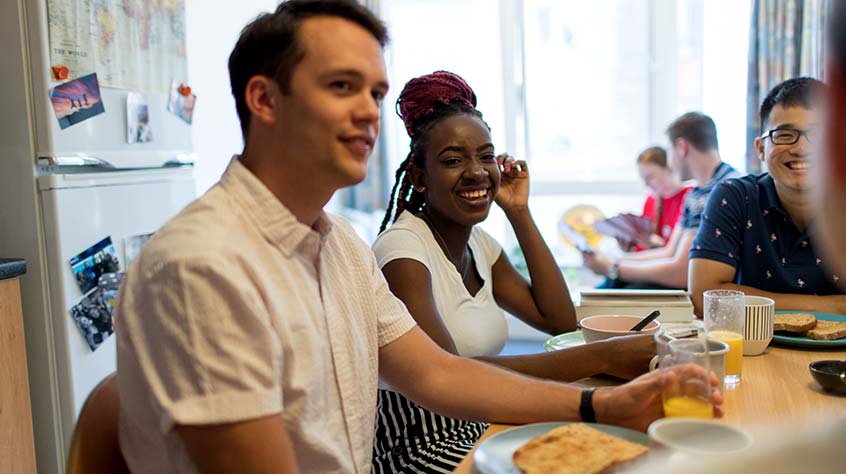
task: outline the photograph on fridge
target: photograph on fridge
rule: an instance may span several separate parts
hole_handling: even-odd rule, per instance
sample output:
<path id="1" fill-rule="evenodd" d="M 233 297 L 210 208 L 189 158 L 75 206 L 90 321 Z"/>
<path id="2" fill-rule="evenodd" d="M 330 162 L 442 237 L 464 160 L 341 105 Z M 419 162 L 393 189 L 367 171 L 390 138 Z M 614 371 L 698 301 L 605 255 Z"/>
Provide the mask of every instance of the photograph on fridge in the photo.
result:
<path id="1" fill-rule="evenodd" d="M 146 143 L 153 140 L 153 134 L 151 128 L 149 110 L 146 98 L 143 94 L 135 92 L 129 92 L 126 99 L 127 121 L 127 143 L 131 144 L 136 143 Z"/>
<path id="2" fill-rule="evenodd" d="M 101 275 L 105 273 L 114 273 L 120 271 L 120 266 L 112 240 L 110 235 L 75 256 L 70 260 L 70 264 L 75 280 L 83 295 L 96 286 Z"/>
<path id="3" fill-rule="evenodd" d="M 188 124 L 192 123 L 194 107 L 197 96 L 191 93 L 189 88 L 174 81 L 171 84 L 167 106 L 168 111 L 176 115 Z M 184 95 L 183 91 L 188 91 Z"/>
<path id="4" fill-rule="evenodd" d="M 96 72 L 86 76 L 58 85 L 50 90 L 50 100 L 61 130 L 103 113 L 105 110 L 102 101 Z"/>

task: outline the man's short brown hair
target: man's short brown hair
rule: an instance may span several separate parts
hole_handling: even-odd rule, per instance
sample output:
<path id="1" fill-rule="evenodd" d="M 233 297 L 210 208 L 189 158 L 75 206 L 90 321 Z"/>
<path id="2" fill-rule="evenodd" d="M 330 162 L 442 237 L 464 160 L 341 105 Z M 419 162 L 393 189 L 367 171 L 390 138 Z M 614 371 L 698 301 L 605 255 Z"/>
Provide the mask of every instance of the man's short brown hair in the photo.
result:
<path id="1" fill-rule="evenodd" d="M 671 143 L 675 144 L 678 139 L 683 138 L 692 146 L 696 149 L 702 152 L 706 152 L 719 149 L 716 128 L 714 121 L 707 115 L 700 112 L 688 112 L 679 117 L 670 124 L 666 131 Z"/>

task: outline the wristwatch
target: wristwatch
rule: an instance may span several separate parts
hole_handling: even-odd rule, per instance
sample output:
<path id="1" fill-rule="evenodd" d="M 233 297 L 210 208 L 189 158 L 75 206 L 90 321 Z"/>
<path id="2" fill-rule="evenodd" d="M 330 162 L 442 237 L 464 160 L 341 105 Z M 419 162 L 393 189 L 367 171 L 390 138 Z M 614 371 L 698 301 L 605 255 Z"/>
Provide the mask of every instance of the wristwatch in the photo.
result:
<path id="1" fill-rule="evenodd" d="M 619 277 L 619 267 L 620 265 L 619 260 L 615 260 L 609 267 L 606 275 L 609 279 L 613 280 L 617 280 Z"/>

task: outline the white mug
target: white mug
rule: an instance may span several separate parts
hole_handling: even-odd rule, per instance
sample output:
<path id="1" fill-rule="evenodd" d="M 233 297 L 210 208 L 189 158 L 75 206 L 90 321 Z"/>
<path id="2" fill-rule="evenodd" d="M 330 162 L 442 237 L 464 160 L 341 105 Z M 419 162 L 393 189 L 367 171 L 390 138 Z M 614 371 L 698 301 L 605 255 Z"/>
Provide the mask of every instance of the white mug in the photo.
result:
<path id="1" fill-rule="evenodd" d="M 771 341 L 773 336 L 774 320 L 774 301 L 770 298 L 755 296 L 745 296 L 745 318 L 743 352 L 743 356 L 751 356 L 763 354 Z"/>

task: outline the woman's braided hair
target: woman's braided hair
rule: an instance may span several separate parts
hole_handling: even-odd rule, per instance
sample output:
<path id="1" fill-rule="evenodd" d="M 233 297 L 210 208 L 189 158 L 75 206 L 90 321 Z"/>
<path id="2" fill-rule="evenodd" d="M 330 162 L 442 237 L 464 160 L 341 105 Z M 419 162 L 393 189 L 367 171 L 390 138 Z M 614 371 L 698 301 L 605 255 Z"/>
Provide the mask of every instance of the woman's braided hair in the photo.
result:
<path id="1" fill-rule="evenodd" d="M 410 177 L 410 170 L 415 166 L 423 166 L 427 134 L 440 120 L 451 116 L 465 114 L 477 117 L 484 122 L 481 114 L 476 108 L 476 96 L 468 84 L 456 74 L 445 71 L 438 71 L 410 80 L 404 87 L 396 103 L 396 112 L 403 121 L 408 134 L 411 139 L 409 154 L 395 172 L 395 183 L 390 194 L 388 208 L 380 228 L 379 233 L 384 231 L 389 222 L 394 222 L 403 211 L 408 210 L 416 214 L 422 211 L 424 206 L 424 194 L 413 189 Z"/>

